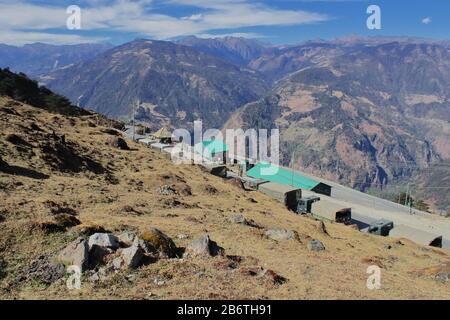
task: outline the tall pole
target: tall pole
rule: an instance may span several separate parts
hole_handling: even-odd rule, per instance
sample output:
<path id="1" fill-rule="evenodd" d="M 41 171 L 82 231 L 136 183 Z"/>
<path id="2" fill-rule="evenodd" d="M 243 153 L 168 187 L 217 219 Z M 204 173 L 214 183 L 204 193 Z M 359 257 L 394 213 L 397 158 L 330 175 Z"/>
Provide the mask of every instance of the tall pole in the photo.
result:
<path id="1" fill-rule="evenodd" d="M 294 186 L 294 168 L 295 154 L 295 150 L 294 150 L 292 155 L 291 162 L 292 177 L 292 181 L 291 181 L 293 188 Z"/>
<path id="2" fill-rule="evenodd" d="M 409 206 L 409 212 L 411 215 L 412 211 L 412 206 L 411 195 L 412 191 L 410 188 L 409 195 L 409 204 L 408 202 Z"/>
<path id="3" fill-rule="evenodd" d="M 137 140 L 135 138 L 135 123 L 136 121 L 135 116 L 136 110 L 136 106 L 139 105 L 139 100 L 137 100 L 133 105 L 133 141 Z"/>
<path id="4" fill-rule="evenodd" d="M 408 201 L 409 189 L 409 184 L 408 182 L 407 189 L 407 190 L 405 194 L 405 201 L 404 205 L 407 206 Z"/>

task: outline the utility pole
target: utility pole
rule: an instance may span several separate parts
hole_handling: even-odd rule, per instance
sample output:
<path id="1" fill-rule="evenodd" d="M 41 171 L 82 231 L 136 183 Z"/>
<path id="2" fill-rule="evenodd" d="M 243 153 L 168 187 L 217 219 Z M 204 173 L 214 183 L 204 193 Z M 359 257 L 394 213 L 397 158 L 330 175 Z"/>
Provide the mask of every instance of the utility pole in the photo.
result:
<path id="1" fill-rule="evenodd" d="M 133 104 L 133 141 L 137 140 L 135 138 L 135 126 L 136 118 L 135 120 L 136 107 L 139 106 L 140 103 L 139 100 L 135 100 L 137 101 Z"/>
<path id="2" fill-rule="evenodd" d="M 292 177 L 291 181 L 293 188 L 294 186 L 294 168 L 295 154 L 295 150 L 294 150 L 292 155 L 291 162 Z"/>
<path id="3" fill-rule="evenodd" d="M 412 203 L 411 198 L 412 190 L 410 190 L 409 193 L 409 214 L 412 214 Z"/>
<path id="4" fill-rule="evenodd" d="M 405 201 L 404 206 L 407 206 L 408 201 L 409 189 L 409 184 L 408 182 L 407 189 L 405 195 Z"/>

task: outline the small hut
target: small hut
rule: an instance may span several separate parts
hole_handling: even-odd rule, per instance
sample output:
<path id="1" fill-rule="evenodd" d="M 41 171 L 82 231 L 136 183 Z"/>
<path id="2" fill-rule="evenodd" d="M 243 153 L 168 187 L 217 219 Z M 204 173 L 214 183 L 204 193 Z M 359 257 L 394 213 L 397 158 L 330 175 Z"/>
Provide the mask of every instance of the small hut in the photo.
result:
<path id="1" fill-rule="evenodd" d="M 172 141 L 172 135 L 170 131 L 167 128 L 163 127 L 162 128 L 158 130 L 158 131 L 151 135 L 152 138 L 164 144 L 171 143 Z"/>

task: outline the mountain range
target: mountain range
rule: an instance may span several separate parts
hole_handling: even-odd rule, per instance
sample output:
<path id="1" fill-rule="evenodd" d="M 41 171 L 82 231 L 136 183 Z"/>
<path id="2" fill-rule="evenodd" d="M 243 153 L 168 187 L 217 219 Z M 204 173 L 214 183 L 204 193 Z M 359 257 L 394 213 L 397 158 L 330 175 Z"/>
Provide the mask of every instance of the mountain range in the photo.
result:
<path id="1" fill-rule="evenodd" d="M 33 68 L 21 70 L 32 75 L 39 74 L 37 79 L 58 93 L 67 96 L 72 102 L 115 118 L 131 119 L 135 100 L 141 101 L 137 110 L 137 118 L 153 126 L 190 127 L 195 119 L 202 119 L 208 127 L 280 128 L 283 164 L 291 165 L 362 190 L 388 190 L 394 194 L 404 191 L 409 182 L 418 196 L 424 196 L 434 206 L 445 209 L 450 203 L 446 190 L 436 188 L 436 176 L 447 182 L 449 175 L 450 150 L 448 146 L 450 135 L 450 63 L 449 42 L 404 38 L 366 38 L 352 37 L 334 40 L 315 40 L 292 46 L 272 46 L 253 40 L 232 37 L 209 39 L 188 37 L 175 42 L 138 40 L 113 48 L 97 48 L 98 53 L 91 52 L 78 62 L 68 62 L 63 68 L 50 68 L 48 72 L 35 72 Z"/>
<path id="2" fill-rule="evenodd" d="M 41 43 L 28 44 L 20 47 L 0 44 L 0 68 L 7 67 L 16 72 L 23 72 L 32 77 L 37 77 L 48 73 L 56 69 L 65 67 L 81 61 L 84 61 L 94 57 L 100 53 L 113 47 L 111 44 L 90 44 L 68 45 L 52 45 Z"/>

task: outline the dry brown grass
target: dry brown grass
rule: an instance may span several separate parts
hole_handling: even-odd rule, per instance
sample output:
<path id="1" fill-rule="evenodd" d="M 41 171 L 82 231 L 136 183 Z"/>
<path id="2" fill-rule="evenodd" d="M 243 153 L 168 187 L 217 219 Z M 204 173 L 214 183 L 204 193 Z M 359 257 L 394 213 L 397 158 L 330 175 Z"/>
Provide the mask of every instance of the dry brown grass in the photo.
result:
<path id="1" fill-rule="evenodd" d="M 2 159 L 9 164 L 32 169 L 50 177 L 43 180 L 0 172 L 0 207 L 6 220 L 0 223 L 0 255 L 6 263 L 5 274 L 0 281 L 0 297 L 4 299 L 182 299 L 282 299 L 449 299 L 449 285 L 422 276 L 413 272 L 449 261 L 449 253 L 443 250 L 424 248 L 414 244 L 360 233 L 349 227 L 326 223 L 328 235 L 317 229 L 317 221 L 294 215 L 277 202 L 257 192 L 247 192 L 216 177 L 207 174 L 195 166 L 175 166 L 162 155 L 143 146 L 128 142 L 132 151 L 123 151 L 107 146 L 108 134 L 102 133 L 103 127 L 92 126 L 92 118 L 69 118 L 49 114 L 21 104 L 15 107 L 21 116 L 0 115 L 0 151 Z M 96 285 L 85 280 L 80 291 L 67 290 L 63 280 L 47 286 L 37 282 L 16 282 L 17 275 L 38 255 L 55 253 L 80 234 L 86 235 L 101 229 L 112 231 L 133 230 L 143 233 L 151 227 L 158 228 L 173 239 L 178 247 L 183 247 L 206 231 L 231 257 L 175 259 L 163 259 L 134 271 L 123 271 Z M 26 129 L 33 122 L 46 131 L 66 134 L 66 140 L 76 142 L 80 153 L 100 163 L 109 173 L 98 174 L 88 171 L 76 173 L 63 173 L 50 167 L 42 158 L 37 141 L 31 141 L 33 132 Z M 73 209 L 82 224 L 62 232 L 46 232 L 32 227 L 34 223 L 53 218 L 48 201 Z M 299 234 L 299 241 L 276 242 L 265 237 L 263 229 L 231 223 L 229 217 L 242 212 L 246 218 L 265 228 L 282 228 L 294 230 Z M 369 291 L 366 287 L 366 269 L 369 264 L 378 264 L 382 269 L 382 290 Z M 185 185 L 191 189 L 192 195 L 162 195 L 158 193 L 159 186 L 172 184 Z M 15 133 L 33 145 L 34 156 L 5 141 L 5 135 Z M 260 267 L 270 269 L 288 280 L 282 284 L 274 283 L 271 277 L 255 275 L 248 271 Z M 308 237 L 322 241 L 327 249 L 321 252 L 310 252 L 306 246 Z M 177 239 L 178 234 L 186 234 L 190 239 Z M 212 186 L 219 191 L 212 194 L 207 190 Z M 2 98 L 0 106 L 9 102 Z M 136 276 L 131 281 L 129 274 Z"/>

